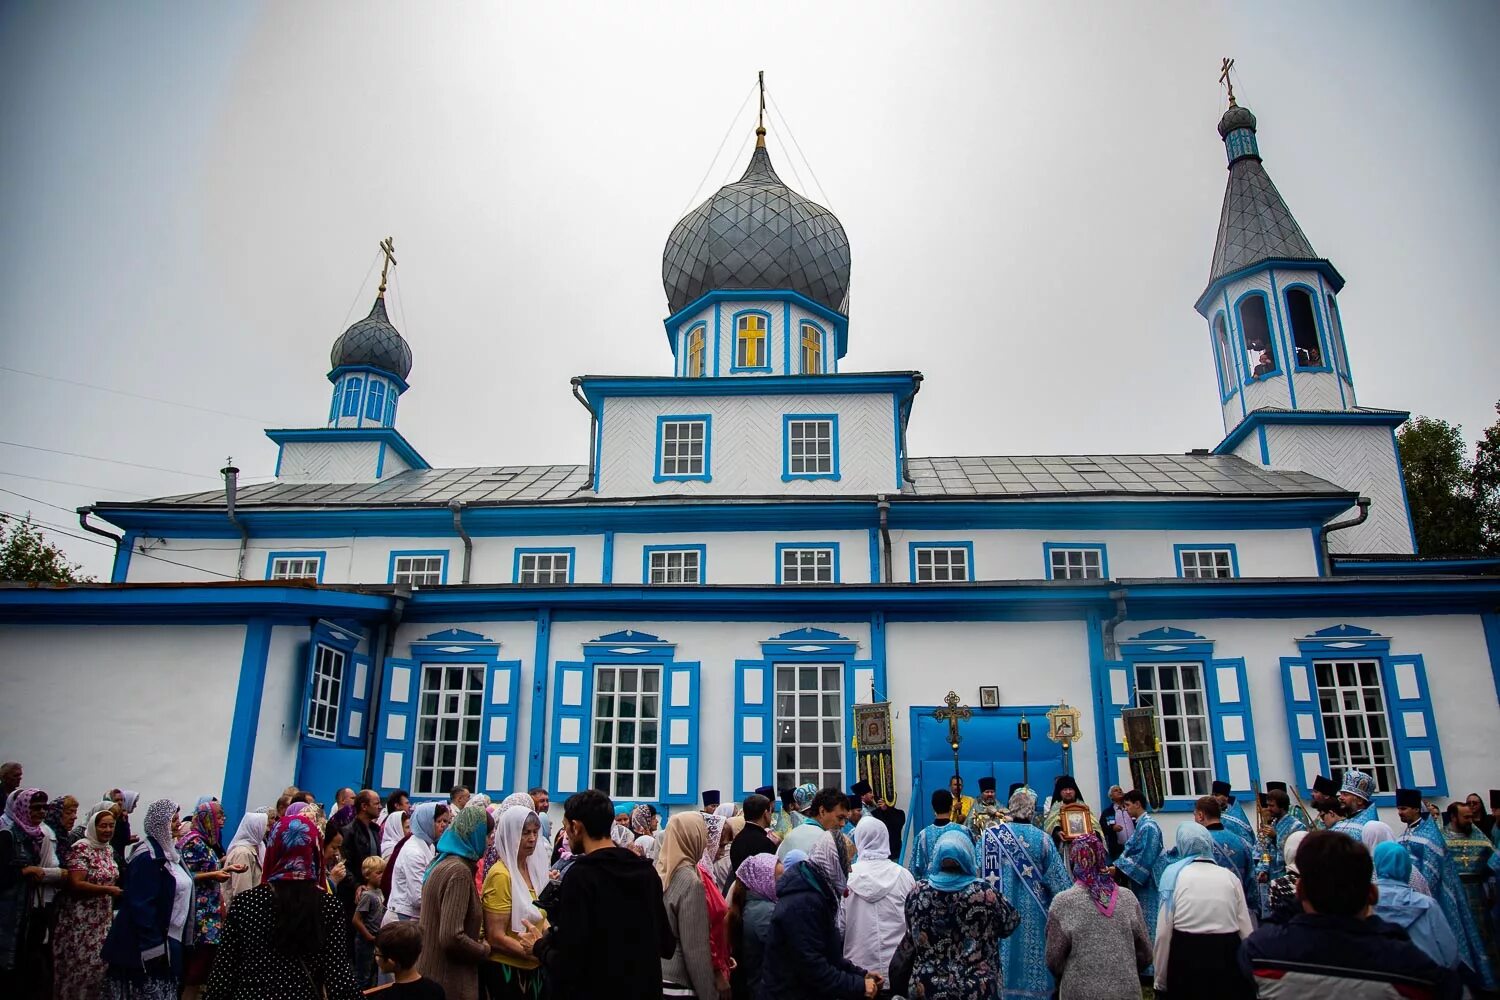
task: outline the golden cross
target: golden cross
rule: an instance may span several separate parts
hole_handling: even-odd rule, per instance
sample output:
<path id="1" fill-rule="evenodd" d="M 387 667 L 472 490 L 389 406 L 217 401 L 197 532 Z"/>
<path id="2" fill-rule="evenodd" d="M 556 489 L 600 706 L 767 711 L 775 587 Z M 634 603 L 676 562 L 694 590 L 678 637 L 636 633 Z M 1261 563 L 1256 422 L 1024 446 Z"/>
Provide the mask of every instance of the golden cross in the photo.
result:
<path id="1" fill-rule="evenodd" d="M 1234 58 L 1224 57 L 1222 61 L 1220 78 L 1220 82 L 1226 86 L 1228 94 L 1229 105 L 1232 107 L 1236 106 L 1236 102 L 1233 90 L 1232 82 L 1229 77 L 1230 71 L 1234 66 Z"/>
<path id="2" fill-rule="evenodd" d="M 764 148 L 765 144 L 764 138 L 766 134 L 766 130 L 764 126 L 764 117 L 766 105 L 764 83 L 764 70 L 758 72 L 759 98 L 758 125 L 755 131 L 757 148 Z"/>
<path id="3" fill-rule="evenodd" d="M 395 259 L 393 237 L 388 237 L 379 243 L 379 248 L 385 258 L 382 267 L 382 274 L 379 289 L 379 294 L 384 294 L 387 288 L 389 268 L 397 263 Z"/>
<path id="4" fill-rule="evenodd" d="M 959 721 L 971 719 L 971 710 L 966 706 L 959 706 L 959 698 L 956 692 L 950 690 L 944 700 L 947 707 L 934 710 L 932 714 L 934 718 L 940 721 L 947 721 L 949 728 L 949 741 L 956 755 L 961 738 L 959 732 Z"/>

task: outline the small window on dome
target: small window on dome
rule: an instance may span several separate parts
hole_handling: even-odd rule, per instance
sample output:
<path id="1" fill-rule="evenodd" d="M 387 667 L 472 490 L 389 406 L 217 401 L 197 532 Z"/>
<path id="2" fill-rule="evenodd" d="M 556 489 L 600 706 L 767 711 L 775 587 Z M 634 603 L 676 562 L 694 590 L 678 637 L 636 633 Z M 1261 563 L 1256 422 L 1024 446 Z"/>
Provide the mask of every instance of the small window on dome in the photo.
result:
<path id="1" fill-rule="evenodd" d="M 344 399 L 342 413 L 342 417 L 357 417 L 359 413 L 360 397 L 360 391 L 362 387 L 362 379 L 358 377 L 351 377 L 346 380 L 344 387 Z"/>
<path id="2" fill-rule="evenodd" d="M 687 342 L 687 355 L 686 376 L 692 378 L 704 377 L 705 371 L 705 333 L 707 328 L 703 325 L 699 325 L 689 332 Z"/>
<path id="3" fill-rule="evenodd" d="M 1313 299 L 1306 289 L 1292 288 L 1286 292 L 1287 311 L 1292 331 L 1296 367 L 1301 369 L 1326 367 L 1319 334 Z"/>
<path id="4" fill-rule="evenodd" d="M 1264 377 L 1281 372 L 1277 362 L 1274 342 L 1272 338 L 1266 300 L 1263 294 L 1255 293 L 1242 298 L 1237 307 L 1246 365 L 1252 379 Z"/>
<path id="5" fill-rule="evenodd" d="M 1235 367 L 1226 326 L 1225 314 L 1221 312 L 1214 317 L 1213 327 L 1216 358 L 1220 378 L 1221 398 L 1226 400 L 1236 391 L 1238 379 Z"/>
<path id="6" fill-rule="evenodd" d="M 803 323 L 801 327 L 801 348 L 802 374 L 822 374 L 822 331 L 815 325 L 811 323 Z"/>
<path id="7" fill-rule="evenodd" d="M 393 390 L 387 394 L 385 407 L 384 420 L 383 419 L 384 426 L 390 427 L 394 426 L 397 398 L 397 393 Z"/>
<path id="8" fill-rule="evenodd" d="M 736 318 L 736 368 L 767 368 L 767 322 L 765 314 L 755 313 L 745 313 Z"/>
<path id="9" fill-rule="evenodd" d="M 366 395 L 365 419 L 378 422 L 383 418 L 385 395 L 385 386 L 383 382 L 371 380 Z"/>

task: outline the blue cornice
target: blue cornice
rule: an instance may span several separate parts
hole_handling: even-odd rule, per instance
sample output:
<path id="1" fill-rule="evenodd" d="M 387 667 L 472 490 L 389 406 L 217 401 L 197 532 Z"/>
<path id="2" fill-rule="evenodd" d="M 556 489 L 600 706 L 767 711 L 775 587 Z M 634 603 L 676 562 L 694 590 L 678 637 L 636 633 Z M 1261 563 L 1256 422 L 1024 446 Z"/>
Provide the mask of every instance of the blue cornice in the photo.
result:
<path id="1" fill-rule="evenodd" d="M 366 592 L 315 586 L 237 582 L 220 584 L 126 584 L 116 585 L 0 588 L 0 621 L 27 623 L 115 621 L 137 624 L 205 624 L 240 621 L 260 616 L 282 622 L 309 622 L 320 617 L 366 621 L 382 618 L 390 611 L 393 598 L 391 592 Z"/>
<path id="2" fill-rule="evenodd" d="M 904 401 L 912 396 L 922 375 L 916 372 L 807 375 L 773 375 L 749 377 L 705 377 L 581 376 L 577 383 L 592 406 L 601 406 L 604 399 L 615 397 L 703 397 L 793 394 L 798 395 L 817 395 L 871 393 L 892 393 Z"/>
<path id="3" fill-rule="evenodd" d="M 1261 271 L 1273 269 L 1290 269 L 1315 270 L 1323 276 L 1334 293 L 1339 292 L 1346 282 L 1328 259 L 1267 258 L 1231 272 L 1211 281 L 1195 302 L 1194 307 L 1203 317 L 1208 318 L 1207 304 L 1227 285 Z"/>
<path id="4" fill-rule="evenodd" d="M 1335 555 L 1332 561 L 1333 576 L 1417 576 L 1440 575 L 1483 575 L 1500 573 L 1500 558 L 1488 557 L 1468 557 L 1389 559 L 1341 556 Z"/>
<path id="5" fill-rule="evenodd" d="M 1193 618 L 1298 618 L 1310 613 L 1366 618 L 1372 615 L 1436 614 L 1470 614 L 1493 608 L 1500 599 L 1500 577 L 1438 578 L 1258 578 L 1186 580 L 1122 580 L 1119 585 L 1126 589 L 1130 618 L 1150 620 Z"/>
<path id="6" fill-rule="evenodd" d="M 404 393 L 409 387 L 406 381 L 399 376 L 382 368 L 366 365 L 343 365 L 335 368 L 328 373 L 327 377 L 330 382 L 337 382 L 343 375 L 351 373 L 361 373 L 374 374 L 390 381 L 397 385 L 400 392 Z"/>
<path id="7" fill-rule="evenodd" d="M 834 328 L 838 359 L 847 354 L 848 317 L 791 289 L 757 290 L 734 289 L 709 291 L 663 321 L 670 346 L 675 357 L 677 348 L 676 336 L 681 326 L 707 307 L 722 302 L 784 301 L 789 302 L 826 321 Z"/>
<path id="8" fill-rule="evenodd" d="M 414 469 L 425 470 L 432 468 L 429 464 L 399 432 L 392 428 L 380 427 L 360 428 L 266 429 L 265 435 L 280 446 L 290 442 L 373 442 L 384 443 Z"/>
<path id="9" fill-rule="evenodd" d="M 1380 412 L 1356 411 L 1311 411 L 1253 410 L 1211 451 L 1217 455 L 1232 454 L 1242 441 L 1259 427 L 1275 425 L 1356 425 L 1400 427 L 1411 415 L 1404 411 Z"/>

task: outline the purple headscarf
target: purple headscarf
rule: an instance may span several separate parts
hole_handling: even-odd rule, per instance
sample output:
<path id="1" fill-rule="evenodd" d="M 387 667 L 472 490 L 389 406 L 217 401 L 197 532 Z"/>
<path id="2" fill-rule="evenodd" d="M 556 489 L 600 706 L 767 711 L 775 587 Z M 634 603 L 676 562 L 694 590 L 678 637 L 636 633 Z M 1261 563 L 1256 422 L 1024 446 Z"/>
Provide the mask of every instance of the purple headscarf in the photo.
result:
<path id="1" fill-rule="evenodd" d="M 775 871 L 777 860 L 775 854 L 764 853 L 748 856 L 742 860 L 736 874 L 736 878 L 745 885 L 748 890 L 765 899 L 772 901 L 777 900 Z"/>

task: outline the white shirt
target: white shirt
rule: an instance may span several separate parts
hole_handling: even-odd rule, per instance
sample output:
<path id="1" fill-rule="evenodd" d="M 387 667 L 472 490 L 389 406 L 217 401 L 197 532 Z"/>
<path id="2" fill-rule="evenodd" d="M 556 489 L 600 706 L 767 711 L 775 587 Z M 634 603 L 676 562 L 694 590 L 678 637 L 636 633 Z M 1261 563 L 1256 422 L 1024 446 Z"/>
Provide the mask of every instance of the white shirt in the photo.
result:
<path id="1" fill-rule="evenodd" d="M 1212 859 L 1199 859 L 1180 872 L 1176 885 L 1172 911 L 1163 905 L 1159 913 L 1155 950 L 1155 989 L 1169 990 L 1166 976 L 1173 931 L 1197 934 L 1237 933 L 1242 940 L 1252 933 L 1252 924 L 1239 879 L 1233 872 L 1216 864 Z"/>
<path id="2" fill-rule="evenodd" d="M 184 941 L 186 926 L 192 908 L 193 894 L 193 880 L 182 864 L 168 861 L 166 868 L 173 878 L 175 883 L 174 894 L 169 921 L 169 936 L 180 942 Z"/>
<path id="3" fill-rule="evenodd" d="M 56 833 L 44 822 L 41 826 L 42 836 L 42 844 L 39 853 L 39 865 L 44 872 L 40 894 L 43 904 L 48 904 L 55 898 L 60 890 L 65 874 L 58 855 Z"/>
<path id="4" fill-rule="evenodd" d="M 381 925 L 398 922 L 403 919 L 413 920 L 420 916 L 422 889 L 427 869 L 435 857 L 435 847 L 414 836 L 406 841 L 396 859 L 391 881 L 391 892 L 386 904 L 386 913 Z"/>

